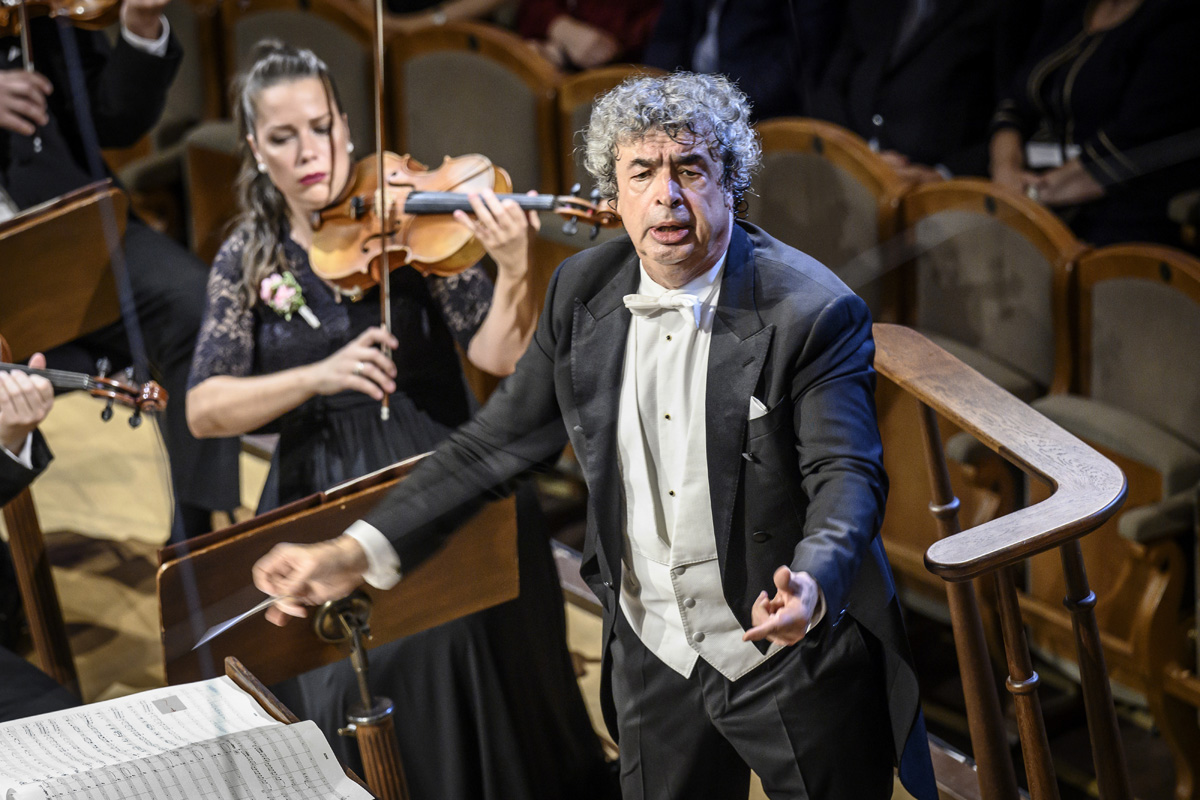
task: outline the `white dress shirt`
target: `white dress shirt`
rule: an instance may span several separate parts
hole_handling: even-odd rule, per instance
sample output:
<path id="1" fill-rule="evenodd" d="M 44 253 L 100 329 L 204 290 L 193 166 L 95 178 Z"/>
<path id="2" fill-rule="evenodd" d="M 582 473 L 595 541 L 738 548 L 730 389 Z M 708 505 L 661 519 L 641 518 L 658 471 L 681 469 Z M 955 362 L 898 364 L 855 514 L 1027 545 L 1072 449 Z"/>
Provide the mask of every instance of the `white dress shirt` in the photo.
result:
<path id="1" fill-rule="evenodd" d="M 0 450 L 7 456 L 15 461 L 26 469 L 32 469 L 32 448 L 33 434 L 31 433 L 26 437 L 23 445 L 19 453 L 15 453 L 0 444 Z"/>

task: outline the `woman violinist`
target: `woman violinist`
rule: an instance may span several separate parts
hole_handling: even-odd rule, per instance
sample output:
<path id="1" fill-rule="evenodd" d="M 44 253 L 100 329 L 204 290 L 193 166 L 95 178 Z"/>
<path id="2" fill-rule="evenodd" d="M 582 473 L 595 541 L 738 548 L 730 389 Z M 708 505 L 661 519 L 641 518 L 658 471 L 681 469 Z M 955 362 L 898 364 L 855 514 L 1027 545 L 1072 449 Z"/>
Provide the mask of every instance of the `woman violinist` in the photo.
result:
<path id="1" fill-rule="evenodd" d="M 495 287 L 478 264 L 453 277 L 429 279 L 406 267 L 390 276 L 392 335 L 379 327 L 379 305 L 371 296 L 352 303 L 311 271 L 307 251 L 312 239 L 311 214 L 329 204 L 346 184 L 351 166 L 347 121 L 325 65 L 310 51 L 264 41 L 237 90 L 235 115 L 246 144 L 239 183 L 240 223 L 218 254 L 210 277 L 208 305 L 192 369 L 188 419 L 197 436 L 233 436 L 270 425 L 281 434 L 259 511 L 275 507 L 430 449 L 472 412 L 453 344 L 458 341 L 472 362 L 495 374 L 509 373 L 530 339 L 536 311 L 525 277 L 536 218 L 491 196 L 473 199 L 474 219 L 458 211 L 458 220 L 473 229 L 499 266 Z M 370 651 L 375 690 L 397 703 L 397 732 L 411 797 L 468 798 L 588 797 L 602 760 L 567 659 L 561 597 L 546 540 L 529 529 L 539 523 L 536 499 L 517 494 L 522 592 L 516 600 Z M 357 695 L 352 668 L 344 661 L 303 675 L 276 692 L 300 715 L 317 721 L 344 762 L 358 764 L 357 752 L 335 733 Z M 382 420 L 378 402 L 390 394 L 390 415 Z"/>

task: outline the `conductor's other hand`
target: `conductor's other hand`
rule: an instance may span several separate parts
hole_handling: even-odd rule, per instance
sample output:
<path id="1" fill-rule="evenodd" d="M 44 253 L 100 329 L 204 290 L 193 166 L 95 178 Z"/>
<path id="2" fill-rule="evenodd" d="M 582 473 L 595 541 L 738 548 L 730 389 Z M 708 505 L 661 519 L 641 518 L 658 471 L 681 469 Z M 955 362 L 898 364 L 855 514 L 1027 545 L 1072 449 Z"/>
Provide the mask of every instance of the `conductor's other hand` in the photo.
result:
<path id="1" fill-rule="evenodd" d="M 794 572 L 783 565 L 773 574 L 777 594 L 769 599 L 766 591 L 762 592 L 752 607 L 752 619 L 753 627 L 744 633 L 742 641 L 758 641 L 765 638 L 772 643 L 788 646 L 801 641 L 816 610 L 820 592 L 815 580 L 808 572 Z"/>
<path id="2" fill-rule="evenodd" d="M 267 610 L 266 618 L 274 624 L 284 626 L 290 616 L 307 617 L 307 608 L 346 596 L 360 584 L 369 566 L 366 555 L 359 543 L 351 537 L 342 536 L 337 538 L 309 545 L 301 545 L 285 543 L 276 545 L 254 565 L 252 572 L 255 586 L 266 594 L 289 599 L 281 600 Z"/>
<path id="3" fill-rule="evenodd" d="M 349 390 L 357 391 L 368 395 L 376 400 L 382 400 L 385 392 L 390 395 L 396 391 L 395 383 L 396 369 L 394 362 L 379 349 L 379 345 L 385 344 L 394 349 L 399 346 L 398 340 L 379 325 L 367 329 L 354 340 L 330 356 L 308 367 L 314 394 L 330 395 Z"/>
<path id="4" fill-rule="evenodd" d="M 29 435 L 48 415 L 54 403 L 53 387 L 46 378 L 15 371 L 0 371 L 0 445 L 15 454 L 20 453 Z M 44 355 L 36 354 L 30 360 L 30 366 L 36 369 L 45 369 Z"/>
<path id="5" fill-rule="evenodd" d="M 120 20 L 123 27 L 130 32 L 145 39 L 156 40 L 161 36 L 163 31 L 161 18 L 169 0 L 123 0 L 120 11 Z"/>
<path id="6" fill-rule="evenodd" d="M 49 121 L 47 109 L 46 98 L 54 89 L 49 79 L 37 72 L 28 72 L 18 69 L 0 71 L 0 127 L 25 136 L 33 136 L 37 127 L 46 125 Z"/>

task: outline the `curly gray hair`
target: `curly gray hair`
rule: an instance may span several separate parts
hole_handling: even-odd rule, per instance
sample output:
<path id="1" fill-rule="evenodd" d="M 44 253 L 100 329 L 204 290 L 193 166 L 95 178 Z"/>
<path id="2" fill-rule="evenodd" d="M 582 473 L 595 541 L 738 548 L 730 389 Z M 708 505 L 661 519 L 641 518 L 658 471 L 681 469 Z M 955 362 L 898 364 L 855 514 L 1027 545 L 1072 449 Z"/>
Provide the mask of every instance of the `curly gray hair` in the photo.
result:
<path id="1" fill-rule="evenodd" d="M 761 149 L 757 134 L 749 124 L 750 105 L 744 93 L 725 77 L 718 75 L 678 72 L 662 77 L 633 76 L 595 102 L 588 128 L 584 132 L 585 166 L 595 181 L 602 197 L 610 199 L 617 195 L 616 160 L 618 147 L 639 140 L 652 131 L 661 130 L 674 139 L 685 133 L 701 139 L 711 139 L 710 150 L 715 160 L 723 165 L 722 186 L 732 196 L 734 208 L 740 208 L 754 172 L 761 160 Z"/>

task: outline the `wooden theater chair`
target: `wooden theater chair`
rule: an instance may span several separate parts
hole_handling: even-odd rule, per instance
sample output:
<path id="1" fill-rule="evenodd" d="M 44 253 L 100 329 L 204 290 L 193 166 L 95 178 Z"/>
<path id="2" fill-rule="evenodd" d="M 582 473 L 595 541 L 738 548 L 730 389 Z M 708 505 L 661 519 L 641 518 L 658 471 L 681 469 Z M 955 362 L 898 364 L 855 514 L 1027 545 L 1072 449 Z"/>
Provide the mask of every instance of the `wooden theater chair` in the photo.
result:
<path id="1" fill-rule="evenodd" d="M 982 180 L 964 179 L 920 186 L 903 196 L 901 210 L 909 259 L 904 273 L 905 320 L 935 343 L 1019 399 L 1029 401 L 1069 382 L 1071 363 L 1067 309 L 1072 268 L 1084 249 L 1058 217 L 1029 199 Z M 934 601 L 927 609 L 937 617 L 944 589 L 924 568 L 924 553 L 938 536 L 926 510 L 931 487 L 918 477 L 897 483 L 890 493 L 883 531 L 891 559 L 916 602 Z M 948 470 L 962 505 L 963 524 L 968 527 L 1015 509 L 1021 502 L 1020 477 L 970 436 L 956 437 L 957 425 L 942 419 L 940 433 L 951 454 Z M 920 435 L 912 425 L 912 403 L 888 380 L 880 380 L 877 397 L 881 428 L 892 445 L 885 450 L 885 464 L 890 475 L 923 476 Z M 990 629 L 994 644 L 998 644 L 999 630 Z"/>
<path id="2" fill-rule="evenodd" d="M 748 219 L 786 243 L 805 252 L 828 266 L 867 302 L 876 320 L 897 320 L 896 268 L 898 257 L 891 243 L 898 230 L 900 200 L 908 186 L 856 134 L 833 124 L 810 119 L 782 118 L 763 121 L 756 126 L 762 138 L 763 165 L 755 177 L 752 194 L 748 197 Z"/>
<path id="3" fill-rule="evenodd" d="M 1200 732 L 1196 724 L 1197 700 L 1183 708 L 1164 686 L 1166 665 L 1192 665 L 1194 656 L 1187 639 L 1194 611 L 1191 598 L 1183 593 L 1189 582 L 1196 488 L 1200 481 L 1200 373 L 1196 368 L 1196 353 L 1200 351 L 1200 260 L 1159 245 L 1131 244 L 1105 247 L 1082 256 L 1078 265 L 1075 335 L 1080 349 L 1073 392 L 1060 391 L 1034 402 L 1035 408 L 1106 455 L 1124 471 L 1130 483 L 1125 511 L 1082 542 L 1085 561 L 1098 595 L 1095 609 L 1113 682 L 1144 697 L 1175 758 L 1177 798 L 1198 797 L 1197 772 L 1200 767 Z M 1043 556 L 1028 562 L 1028 593 L 1021 599 L 1035 645 L 1070 671 L 1075 670 L 1070 618 L 1060 603 L 1064 588 L 1056 559 Z M 1035 503 L 1050 491 L 1044 484 L 1033 484 L 1030 494 Z"/>

